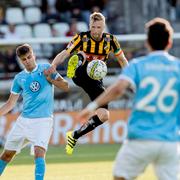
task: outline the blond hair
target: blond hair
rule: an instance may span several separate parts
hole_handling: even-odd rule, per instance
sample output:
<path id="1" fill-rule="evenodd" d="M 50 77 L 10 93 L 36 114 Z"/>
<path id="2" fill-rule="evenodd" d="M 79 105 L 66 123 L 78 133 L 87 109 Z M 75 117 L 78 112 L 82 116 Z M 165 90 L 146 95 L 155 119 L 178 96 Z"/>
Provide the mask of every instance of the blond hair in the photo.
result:
<path id="1" fill-rule="evenodd" d="M 101 21 L 103 21 L 105 24 L 105 18 L 103 14 L 99 12 L 95 12 L 91 14 L 90 17 L 90 22 Z"/>

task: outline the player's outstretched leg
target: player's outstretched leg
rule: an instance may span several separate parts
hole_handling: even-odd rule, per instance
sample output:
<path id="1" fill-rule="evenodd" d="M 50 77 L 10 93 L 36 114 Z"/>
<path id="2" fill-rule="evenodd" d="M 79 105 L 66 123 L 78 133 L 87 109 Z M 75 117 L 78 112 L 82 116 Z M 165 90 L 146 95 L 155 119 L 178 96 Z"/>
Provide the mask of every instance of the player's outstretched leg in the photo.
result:
<path id="1" fill-rule="evenodd" d="M 4 150 L 2 154 L 0 156 L 0 176 L 1 176 L 8 163 L 10 162 L 16 153 L 16 151 L 6 150 Z"/>
<path id="2" fill-rule="evenodd" d="M 73 137 L 73 132 L 72 131 L 68 131 L 66 134 L 66 138 L 67 142 L 66 147 L 66 152 L 68 155 L 72 155 L 73 151 L 77 141 L 78 140 Z"/>
<path id="3" fill-rule="evenodd" d="M 1 176 L 4 170 L 7 165 L 7 162 L 1 159 L 0 160 L 0 176 Z"/>
<path id="4" fill-rule="evenodd" d="M 72 155 L 74 148 L 79 137 L 80 137 L 95 129 L 95 128 L 103 123 L 98 117 L 96 114 L 95 116 L 94 116 L 81 126 L 80 129 L 79 129 L 75 131 L 74 132 L 70 131 L 66 133 L 66 139 L 67 143 L 66 146 L 66 152 L 68 155 Z"/>
<path id="5" fill-rule="evenodd" d="M 73 78 L 75 75 L 76 68 L 78 67 L 78 63 L 79 59 L 78 55 L 74 55 L 69 59 L 68 63 L 67 72 L 67 77 L 69 78 Z"/>

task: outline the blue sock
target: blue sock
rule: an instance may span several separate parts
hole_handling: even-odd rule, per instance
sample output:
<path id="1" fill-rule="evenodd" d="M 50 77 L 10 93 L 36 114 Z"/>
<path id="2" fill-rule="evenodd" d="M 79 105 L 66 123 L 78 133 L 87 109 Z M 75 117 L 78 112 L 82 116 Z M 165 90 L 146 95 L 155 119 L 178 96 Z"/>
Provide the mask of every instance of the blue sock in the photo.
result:
<path id="1" fill-rule="evenodd" d="M 45 169 L 45 159 L 41 157 L 39 157 L 35 159 L 35 180 L 43 180 L 44 179 Z"/>
<path id="2" fill-rule="evenodd" d="M 7 162 L 3 160 L 0 159 L 0 176 L 2 174 L 7 164 Z"/>

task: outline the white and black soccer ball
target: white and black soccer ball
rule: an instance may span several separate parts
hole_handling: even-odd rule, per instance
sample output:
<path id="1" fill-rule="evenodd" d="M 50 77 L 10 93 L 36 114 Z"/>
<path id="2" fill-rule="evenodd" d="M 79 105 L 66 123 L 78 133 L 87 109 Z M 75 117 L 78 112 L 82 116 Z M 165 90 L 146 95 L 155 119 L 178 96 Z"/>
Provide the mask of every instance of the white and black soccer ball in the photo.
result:
<path id="1" fill-rule="evenodd" d="M 88 63 L 87 69 L 87 73 L 89 77 L 95 80 L 99 80 L 105 77 L 107 73 L 107 67 L 105 63 L 101 60 L 92 60 L 92 61 Z"/>

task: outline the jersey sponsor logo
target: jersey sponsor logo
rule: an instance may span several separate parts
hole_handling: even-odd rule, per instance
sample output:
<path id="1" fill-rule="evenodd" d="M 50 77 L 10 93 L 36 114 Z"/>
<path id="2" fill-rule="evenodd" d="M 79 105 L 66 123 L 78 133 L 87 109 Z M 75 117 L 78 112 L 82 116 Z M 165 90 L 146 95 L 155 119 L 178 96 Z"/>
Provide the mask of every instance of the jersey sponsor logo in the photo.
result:
<path id="1" fill-rule="evenodd" d="M 88 42 L 89 40 L 89 38 L 85 37 L 83 37 L 82 40 L 82 42 Z"/>
<path id="2" fill-rule="evenodd" d="M 87 54 L 86 52 L 86 59 L 87 61 L 98 60 L 96 59 L 100 60 L 104 60 L 105 55 L 104 57 L 104 55 L 99 55 Z"/>
<path id="3" fill-rule="evenodd" d="M 30 84 L 30 88 L 32 92 L 36 92 L 39 91 L 40 87 L 40 83 L 36 81 L 34 81 Z"/>
<path id="4" fill-rule="evenodd" d="M 106 37 L 103 39 L 107 42 L 110 42 L 111 38 L 110 40 L 110 37 Z"/>
<path id="5" fill-rule="evenodd" d="M 107 50 L 109 48 L 108 45 L 104 47 L 104 50 Z"/>

